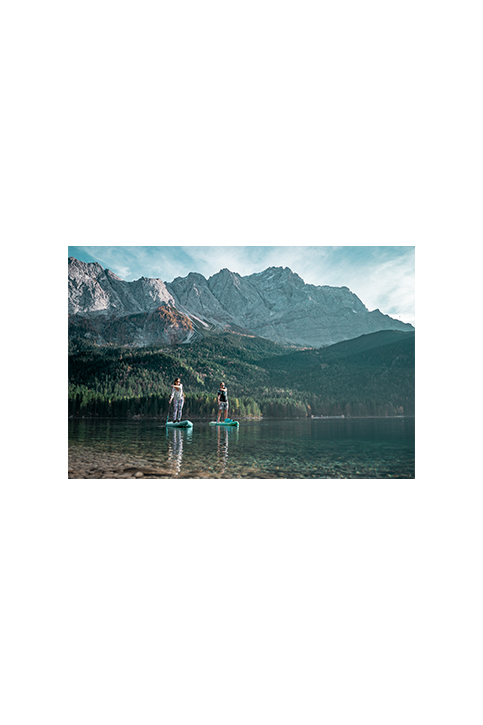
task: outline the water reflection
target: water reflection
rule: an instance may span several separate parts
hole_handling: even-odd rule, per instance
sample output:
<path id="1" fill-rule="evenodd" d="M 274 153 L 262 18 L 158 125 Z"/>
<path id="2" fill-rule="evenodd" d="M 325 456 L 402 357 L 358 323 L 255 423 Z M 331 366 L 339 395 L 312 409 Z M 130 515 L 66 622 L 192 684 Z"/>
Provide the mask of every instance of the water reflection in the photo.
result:
<path id="1" fill-rule="evenodd" d="M 191 442 L 193 429 L 191 428 L 182 429 L 178 428 L 166 428 L 166 436 L 168 440 L 168 453 L 167 462 L 170 470 L 174 477 L 180 474 L 183 457 L 183 448 L 185 439 L 187 443 Z"/>
<path id="2" fill-rule="evenodd" d="M 237 441 L 239 432 L 238 427 L 227 427 L 217 426 L 217 458 L 221 474 L 224 474 L 228 462 L 229 444 L 229 440 L 230 436 L 234 436 Z"/>
<path id="3" fill-rule="evenodd" d="M 414 419 L 270 420 L 244 423 L 239 427 L 211 426 L 206 422 L 196 422 L 194 428 L 165 428 L 158 420 L 135 421 L 74 419 L 69 421 L 69 456 L 75 459 L 76 470 L 96 471 L 99 478 L 104 471 L 121 470 L 124 465 L 148 465 L 167 471 L 172 478 L 202 478 L 214 476 L 229 478 L 415 478 L 414 445 Z"/>

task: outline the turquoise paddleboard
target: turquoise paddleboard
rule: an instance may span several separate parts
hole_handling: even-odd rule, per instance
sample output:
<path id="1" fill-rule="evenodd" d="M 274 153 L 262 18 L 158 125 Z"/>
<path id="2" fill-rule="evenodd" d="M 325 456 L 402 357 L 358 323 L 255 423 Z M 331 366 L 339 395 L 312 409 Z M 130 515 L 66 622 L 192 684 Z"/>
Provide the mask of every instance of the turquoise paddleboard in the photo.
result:
<path id="1" fill-rule="evenodd" d="M 234 421 L 230 419 L 226 419 L 225 421 L 219 422 L 213 421 L 215 422 L 210 422 L 210 425 L 231 426 L 239 426 L 239 422 L 238 421 Z"/>
<path id="2" fill-rule="evenodd" d="M 189 428 L 193 427 L 193 423 L 188 420 L 184 420 L 186 421 L 172 422 L 168 422 L 167 421 L 166 426 L 172 427 L 183 428 Z"/>

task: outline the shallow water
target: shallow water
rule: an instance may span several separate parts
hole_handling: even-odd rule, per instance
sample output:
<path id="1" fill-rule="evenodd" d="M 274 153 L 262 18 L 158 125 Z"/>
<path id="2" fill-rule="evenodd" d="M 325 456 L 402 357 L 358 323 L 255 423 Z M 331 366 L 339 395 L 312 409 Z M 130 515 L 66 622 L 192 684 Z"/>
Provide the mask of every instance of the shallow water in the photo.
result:
<path id="1" fill-rule="evenodd" d="M 241 421 L 239 428 L 210 426 L 208 421 L 195 421 L 192 429 L 166 429 L 162 420 L 127 421 L 114 419 L 91 419 L 69 420 L 69 478 L 118 478 L 122 477 L 181 478 L 415 478 L 414 418 L 366 418 L 362 419 L 306 419 Z"/>

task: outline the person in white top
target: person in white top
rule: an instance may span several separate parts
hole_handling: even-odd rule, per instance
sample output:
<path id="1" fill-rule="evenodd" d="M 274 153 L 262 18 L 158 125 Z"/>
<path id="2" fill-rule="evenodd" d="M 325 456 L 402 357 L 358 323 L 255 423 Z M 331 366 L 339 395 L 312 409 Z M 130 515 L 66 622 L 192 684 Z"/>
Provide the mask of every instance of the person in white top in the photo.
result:
<path id="1" fill-rule="evenodd" d="M 180 378 L 176 378 L 172 386 L 171 397 L 170 395 L 169 404 L 174 400 L 173 423 L 181 420 L 182 409 L 184 404 L 184 398 L 183 387 L 181 383 Z"/>

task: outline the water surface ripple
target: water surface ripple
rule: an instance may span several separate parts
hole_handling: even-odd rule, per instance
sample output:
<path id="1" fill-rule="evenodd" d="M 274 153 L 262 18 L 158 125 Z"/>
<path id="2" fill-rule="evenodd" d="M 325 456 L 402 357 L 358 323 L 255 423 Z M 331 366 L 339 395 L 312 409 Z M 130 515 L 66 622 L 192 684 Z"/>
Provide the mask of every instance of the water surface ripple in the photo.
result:
<path id="1" fill-rule="evenodd" d="M 344 419 L 306 419 L 241 421 L 239 428 L 225 428 L 210 426 L 208 421 L 194 421 L 193 429 L 166 429 L 161 420 L 69 419 L 69 478 L 282 478 L 415 478 L 414 418 L 349 418 Z"/>

